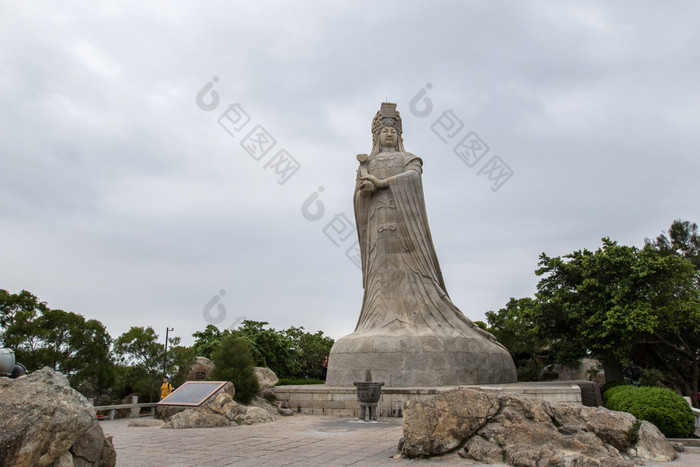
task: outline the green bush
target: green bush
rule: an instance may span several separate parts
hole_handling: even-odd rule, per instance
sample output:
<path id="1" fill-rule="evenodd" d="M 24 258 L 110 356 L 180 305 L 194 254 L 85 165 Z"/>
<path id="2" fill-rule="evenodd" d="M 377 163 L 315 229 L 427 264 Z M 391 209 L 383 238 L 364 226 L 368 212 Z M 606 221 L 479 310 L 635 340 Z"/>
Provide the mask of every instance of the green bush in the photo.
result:
<path id="1" fill-rule="evenodd" d="M 615 386 L 604 392 L 607 409 L 627 412 L 639 419 L 648 421 L 654 424 L 666 437 L 675 438 L 691 437 L 694 431 L 694 418 L 689 404 L 680 396 L 670 389 L 649 387 L 635 387 L 629 385 L 625 386 Z"/>
<path id="2" fill-rule="evenodd" d="M 300 385 L 321 384 L 326 383 L 320 379 L 304 379 L 284 378 L 280 378 L 277 384 L 278 386 L 289 385 Z"/>
<path id="3" fill-rule="evenodd" d="M 234 399 L 238 402 L 245 404 L 249 402 L 259 391 L 259 385 L 254 373 L 254 363 L 248 343 L 244 338 L 237 338 L 229 335 L 222 338 L 212 353 L 212 360 L 215 365 L 215 367 L 211 374 L 211 380 L 228 381 L 233 383 L 236 391 Z"/>
<path id="4" fill-rule="evenodd" d="M 634 386 L 621 382 L 614 382 L 612 383 L 606 383 L 603 388 L 603 399 L 607 405 L 608 398 L 612 397 L 615 394 L 621 391 L 626 391 Z"/>
<path id="5" fill-rule="evenodd" d="M 601 389 L 603 394 L 603 399 L 606 400 L 606 395 L 608 391 L 609 390 L 616 387 L 621 387 L 621 386 L 625 387 L 630 385 L 629 384 L 623 381 L 613 381 L 609 382 L 606 382 Z"/>

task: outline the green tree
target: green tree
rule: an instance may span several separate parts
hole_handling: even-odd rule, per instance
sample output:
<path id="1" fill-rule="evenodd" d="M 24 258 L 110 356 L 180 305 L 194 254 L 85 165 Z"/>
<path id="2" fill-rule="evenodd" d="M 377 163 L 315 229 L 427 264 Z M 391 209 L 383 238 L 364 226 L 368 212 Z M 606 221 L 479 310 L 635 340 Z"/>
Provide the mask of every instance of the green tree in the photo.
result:
<path id="1" fill-rule="evenodd" d="M 292 354 L 298 364 L 298 371 L 294 374 L 284 376 L 302 379 L 323 379 L 323 360 L 325 356 L 329 355 L 330 350 L 334 343 L 333 339 L 323 335 L 322 330 L 312 334 L 312 333 L 305 331 L 303 327 L 290 327 L 281 334 L 291 341 L 293 350 Z"/>
<path id="2" fill-rule="evenodd" d="M 114 341 L 114 351 L 118 358 L 120 363 L 124 368 L 120 373 L 121 379 L 119 385 L 121 396 L 131 393 L 135 393 L 145 398 L 149 401 L 157 401 L 159 397 L 159 389 L 162 379 L 164 351 L 164 345 L 158 342 L 158 336 L 151 327 L 132 327 Z"/>
<path id="3" fill-rule="evenodd" d="M 12 294 L 4 289 L 0 289 L 0 327 L 3 331 L 13 324 L 18 316 L 29 316 L 33 317 L 37 315 L 48 308 L 45 302 L 40 302 L 37 297 L 25 290 L 17 294 Z"/>
<path id="4" fill-rule="evenodd" d="M 239 328 L 231 333 L 236 337 L 241 337 L 247 340 L 250 346 L 250 350 L 256 366 L 267 367 L 274 371 L 278 377 L 291 377 L 299 373 L 301 365 L 296 354 L 294 344 L 290 338 L 285 335 L 278 332 L 271 328 L 266 329 L 267 322 L 244 320 Z"/>
<path id="5" fill-rule="evenodd" d="M 188 371 L 195 358 L 195 352 L 193 348 L 180 346 L 181 339 L 177 337 L 171 337 L 167 340 L 169 345 L 166 357 L 164 344 L 158 342 L 159 337 L 151 327 L 132 327 L 114 341 L 114 351 L 119 359 L 121 367 L 119 371 L 117 394 L 121 397 L 134 393 L 150 401 L 155 401 L 159 399 L 164 367 L 166 372 L 176 388 L 184 382 Z"/>
<path id="6" fill-rule="evenodd" d="M 545 349 L 548 345 L 548 341 L 538 336 L 535 331 L 535 324 L 532 320 L 533 309 L 539 305 L 535 299 L 529 298 L 523 298 L 519 299 L 511 298 L 505 307 L 495 312 L 490 310 L 486 314 L 488 325 L 486 330 L 494 334 L 498 341 L 508 349 L 516 365 L 519 381 L 535 380 L 543 366 L 537 356 L 545 353 Z"/>
<path id="7" fill-rule="evenodd" d="M 212 357 L 215 367 L 211 375 L 211 380 L 228 381 L 233 383 L 236 390 L 234 399 L 239 402 L 246 404 L 259 392 L 259 386 L 254 373 L 254 366 L 255 366 L 247 339 L 228 335 L 223 337 L 213 352 Z"/>
<path id="8" fill-rule="evenodd" d="M 539 304 L 528 312 L 533 323 L 535 335 L 550 340 L 552 350 L 558 361 L 566 363 L 589 354 L 602 360 L 608 381 L 622 380 L 621 372 L 623 364 L 643 357 L 642 366 L 659 368 L 669 375 L 669 384 L 691 397 L 697 405 L 698 368 L 700 361 L 700 297 L 697 285 L 697 272 L 691 263 L 679 255 L 665 253 L 649 244 L 640 250 L 634 247 L 625 246 L 604 238 L 602 247 L 593 252 L 587 250 L 577 251 L 563 257 L 550 258 L 543 253 L 540 257 L 538 275 L 542 277 L 538 285 L 537 297 Z"/>
<path id="9" fill-rule="evenodd" d="M 697 224 L 686 221 L 680 219 L 673 222 L 668 232 L 668 236 L 663 233 L 654 240 L 645 239 L 646 244 L 666 254 L 676 254 L 681 256 L 691 262 L 697 270 L 700 270 L 700 233 Z"/>
<path id="10" fill-rule="evenodd" d="M 114 378 L 114 364 L 110 351 L 111 338 L 102 324 L 96 320 L 87 320 L 81 315 L 56 309 L 51 309 L 26 290 L 16 294 L 11 294 L 4 290 L 0 290 L 0 320 L 3 325 L 2 337 L 3 345 L 13 349 L 17 360 L 23 364 L 31 371 L 47 366 L 66 375 L 73 387 L 85 395 L 93 397 L 110 388 Z"/>
<path id="11" fill-rule="evenodd" d="M 166 360 L 166 374 L 171 375 L 171 381 L 174 387 L 178 387 L 185 382 L 191 366 L 194 362 L 197 355 L 193 347 L 188 347 L 179 345 L 181 340 L 179 337 L 168 338 L 169 344 Z"/>
<path id="12" fill-rule="evenodd" d="M 196 356 L 202 356 L 211 359 L 214 350 L 219 344 L 222 336 L 230 335 L 231 333 L 228 329 L 221 331 L 215 326 L 209 323 L 203 331 L 197 331 L 192 334 L 195 340 L 193 347 Z"/>
<path id="13" fill-rule="evenodd" d="M 22 290 L 19 294 L 12 294 L 0 288 L 0 336 L 3 346 L 14 350 L 18 360 L 30 370 L 37 369 L 36 352 L 41 347 L 40 332 L 35 319 L 49 309 L 45 302 L 40 302 L 38 298 L 26 290 Z"/>

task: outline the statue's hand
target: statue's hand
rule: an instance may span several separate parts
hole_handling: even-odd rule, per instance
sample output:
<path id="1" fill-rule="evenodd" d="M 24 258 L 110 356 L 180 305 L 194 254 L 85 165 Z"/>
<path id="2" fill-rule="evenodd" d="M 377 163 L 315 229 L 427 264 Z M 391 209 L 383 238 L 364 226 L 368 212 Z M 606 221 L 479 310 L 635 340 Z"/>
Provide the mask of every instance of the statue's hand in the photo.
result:
<path id="1" fill-rule="evenodd" d="M 383 189 L 388 187 L 388 182 L 385 180 L 381 180 L 375 176 L 373 175 L 367 175 L 360 177 L 361 178 L 359 179 L 370 182 L 378 189 Z"/>
<path id="2" fill-rule="evenodd" d="M 362 181 L 359 188 L 361 196 L 365 196 L 365 197 L 369 196 L 376 190 L 375 186 L 372 182 L 366 181 Z"/>

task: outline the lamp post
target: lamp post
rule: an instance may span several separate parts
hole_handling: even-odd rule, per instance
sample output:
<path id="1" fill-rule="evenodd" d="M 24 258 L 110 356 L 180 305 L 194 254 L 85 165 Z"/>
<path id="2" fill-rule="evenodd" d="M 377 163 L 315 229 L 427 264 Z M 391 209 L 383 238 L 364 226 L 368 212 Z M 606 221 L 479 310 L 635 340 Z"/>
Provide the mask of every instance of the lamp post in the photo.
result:
<path id="1" fill-rule="evenodd" d="M 164 378 L 167 374 L 166 370 L 167 360 L 168 338 L 168 336 L 170 331 L 174 331 L 174 328 L 172 328 L 166 327 L 165 351 L 164 355 L 163 374 Z"/>

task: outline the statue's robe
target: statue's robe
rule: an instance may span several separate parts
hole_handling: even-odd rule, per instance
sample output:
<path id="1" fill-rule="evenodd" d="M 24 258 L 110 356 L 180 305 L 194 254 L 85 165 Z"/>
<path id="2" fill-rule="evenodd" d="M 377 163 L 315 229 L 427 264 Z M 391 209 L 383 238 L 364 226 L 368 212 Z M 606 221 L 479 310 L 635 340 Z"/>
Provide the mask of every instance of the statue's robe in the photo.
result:
<path id="1" fill-rule="evenodd" d="M 452 303 L 446 290 L 427 220 L 421 177 L 423 161 L 413 154 L 397 152 L 381 152 L 368 159 L 358 170 L 358 178 L 354 199 L 355 214 L 362 261 L 364 296 L 362 309 L 355 332 L 359 334 L 398 332 L 418 335 L 439 333 L 452 334 L 480 334 L 488 338 L 492 336 L 478 328 Z M 373 175 L 380 179 L 398 176 L 386 189 L 377 190 L 369 196 L 362 196 L 359 190 L 361 175 Z"/>

